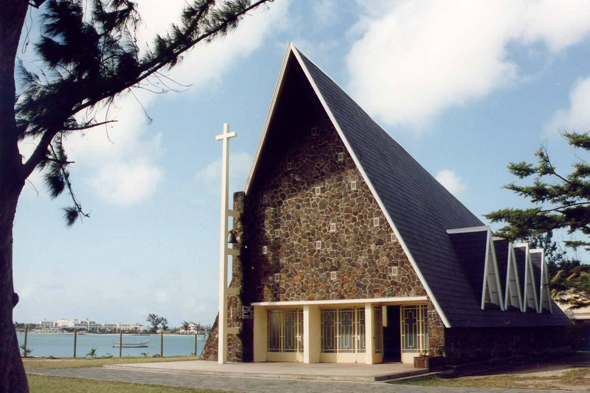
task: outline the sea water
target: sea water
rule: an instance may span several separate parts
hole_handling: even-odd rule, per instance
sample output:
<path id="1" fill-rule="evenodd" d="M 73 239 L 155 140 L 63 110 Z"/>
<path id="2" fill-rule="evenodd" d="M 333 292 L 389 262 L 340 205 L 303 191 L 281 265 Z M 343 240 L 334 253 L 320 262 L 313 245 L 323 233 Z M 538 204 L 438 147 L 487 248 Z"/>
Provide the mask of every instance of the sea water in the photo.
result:
<path id="1" fill-rule="evenodd" d="M 29 356 L 53 357 L 73 357 L 74 349 L 74 334 L 33 334 L 29 333 L 27 339 L 27 347 L 32 350 Z M 119 343 L 119 334 L 94 334 L 82 335 L 77 334 L 76 357 L 84 357 L 95 347 L 97 356 L 110 356 L 119 357 L 119 348 L 113 348 L 114 342 Z M 123 334 L 123 343 L 135 343 L 149 340 L 148 347 L 138 348 L 122 348 L 122 356 L 148 356 L 159 355 L 161 346 L 161 335 L 139 335 Z M 164 356 L 189 356 L 195 352 L 195 335 L 164 335 Z M 205 345 L 205 341 L 198 341 L 197 350 L 197 355 L 200 355 Z M 24 344 L 24 333 L 18 333 L 19 346 Z"/>

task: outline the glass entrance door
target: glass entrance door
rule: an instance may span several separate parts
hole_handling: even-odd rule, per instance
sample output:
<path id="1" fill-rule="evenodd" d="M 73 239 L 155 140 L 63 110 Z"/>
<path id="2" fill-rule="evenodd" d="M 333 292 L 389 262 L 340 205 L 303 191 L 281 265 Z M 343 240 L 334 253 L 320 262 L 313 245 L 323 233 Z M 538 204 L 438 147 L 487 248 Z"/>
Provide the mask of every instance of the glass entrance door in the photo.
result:
<path id="1" fill-rule="evenodd" d="M 418 305 L 416 306 L 401 306 L 401 325 L 402 361 L 405 363 L 409 363 L 413 362 L 413 358 L 417 356 L 428 349 L 428 340 L 426 314 L 426 305 Z"/>

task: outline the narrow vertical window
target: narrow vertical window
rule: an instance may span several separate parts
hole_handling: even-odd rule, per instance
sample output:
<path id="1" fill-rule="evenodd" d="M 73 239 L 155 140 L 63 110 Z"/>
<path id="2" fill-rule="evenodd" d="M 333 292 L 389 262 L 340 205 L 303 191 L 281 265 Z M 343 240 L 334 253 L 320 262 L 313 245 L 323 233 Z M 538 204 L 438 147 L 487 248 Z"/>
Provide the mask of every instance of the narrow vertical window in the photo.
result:
<path id="1" fill-rule="evenodd" d="M 337 157 L 338 157 L 338 161 L 344 161 L 344 153 L 340 152 Z"/>
<path id="2" fill-rule="evenodd" d="M 319 186 L 317 187 L 315 187 L 314 190 L 314 194 L 316 195 L 320 195 L 321 193 L 321 187 Z"/>
<path id="3" fill-rule="evenodd" d="M 351 184 L 351 190 L 357 190 L 357 181 L 352 181 Z"/>
<path id="4" fill-rule="evenodd" d="M 337 273 L 336 271 L 332 271 L 330 276 L 333 281 L 337 280 Z"/>
<path id="5" fill-rule="evenodd" d="M 335 223 L 331 223 L 330 226 L 330 232 L 336 232 L 336 225 Z"/>
<path id="6" fill-rule="evenodd" d="M 373 221 L 373 225 L 376 227 L 380 226 L 380 218 L 374 218 Z"/>
<path id="7" fill-rule="evenodd" d="M 265 255 L 266 255 L 268 251 L 268 247 L 267 246 L 263 246 L 262 249 L 262 254 Z"/>
<path id="8" fill-rule="evenodd" d="M 322 249 L 322 241 L 316 241 L 316 250 L 318 250 Z"/>
<path id="9" fill-rule="evenodd" d="M 274 276 L 274 279 L 275 283 L 279 283 L 281 279 L 281 277 L 280 273 L 276 273 Z"/>

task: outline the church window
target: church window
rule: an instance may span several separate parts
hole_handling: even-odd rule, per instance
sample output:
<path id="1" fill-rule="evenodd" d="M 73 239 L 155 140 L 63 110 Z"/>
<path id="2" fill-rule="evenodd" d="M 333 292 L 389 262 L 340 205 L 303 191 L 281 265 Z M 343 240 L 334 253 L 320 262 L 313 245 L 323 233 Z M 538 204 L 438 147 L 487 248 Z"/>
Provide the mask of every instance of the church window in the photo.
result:
<path id="1" fill-rule="evenodd" d="M 281 233 L 279 229 L 276 229 L 274 232 L 274 236 L 277 238 L 279 238 L 281 235 Z"/>
<path id="2" fill-rule="evenodd" d="M 324 353 L 365 353 L 365 309 L 362 307 L 354 307 L 351 308 L 321 309 L 321 351 Z"/>
<path id="3" fill-rule="evenodd" d="M 390 275 L 393 276 L 397 276 L 398 274 L 398 267 L 390 267 Z"/>
<path id="4" fill-rule="evenodd" d="M 373 224 L 375 227 L 380 226 L 380 218 L 374 218 L 373 220 Z"/>
<path id="5" fill-rule="evenodd" d="M 269 201 L 269 197 L 268 195 L 264 195 L 263 198 L 263 203 L 268 203 Z"/>
<path id="6" fill-rule="evenodd" d="M 351 184 L 351 190 L 357 190 L 357 181 L 352 181 Z"/>
<path id="7" fill-rule="evenodd" d="M 338 272 L 335 271 L 331 272 L 330 276 L 332 281 L 333 279 L 334 281 L 337 280 L 337 273 Z"/>
<path id="8" fill-rule="evenodd" d="M 282 309 L 278 310 L 268 310 L 268 352 L 303 352 L 303 310 L 299 309 Z"/>
<path id="9" fill-rule="evenodd" d="M 344 153 L 340 152 L 339 154 L 338 152 L 338 161 L 344 161 Z"/>
<path id="10" fill-rule="evenodd" d="M 321 187 L 317 186 L 319 187 L 315 187 L 314 190 L 314 194 L 316 195 L 320 195 L 321 193 Z"/>
<path id="11" fill-rule="evenodd" d="M 416 306 L 401 306 L 402 322 L 402 353 L 419 353 L 428 349 L 428 336 L 426 318 L 427 309 L 425 305 L 420 305 Z"/>
<path id="12" fill-rule="evenodd" d="M 391 233 L 391 240 L 392 242 L 396 242 L 396 237 L 394 233 Z"/>
<path id="13" fill-rule="evenodd" d="M 316 249 L 318 250 L 322 249 L 322 241 L 316 241 Z"/>
<path id="14" fill-rule="evenodd" d="M 268 251 L 268 247 L 267 246 L 263 246 L 262 249 L 262 254 L 265 255 L 266 255 Z"/>
<path id="15" fill-rule="evenodd" d="M 274 276 L 274 279 L 275 283 L 279 283 L 281 279 L 281 277 L 280 273 L 276 273 Z"/>
<path id="16" fill-rule="evenodd" d="M 330 226 L 330 232 L 336 232 L 336 225 L 335 223 L 331 223 Z"/>

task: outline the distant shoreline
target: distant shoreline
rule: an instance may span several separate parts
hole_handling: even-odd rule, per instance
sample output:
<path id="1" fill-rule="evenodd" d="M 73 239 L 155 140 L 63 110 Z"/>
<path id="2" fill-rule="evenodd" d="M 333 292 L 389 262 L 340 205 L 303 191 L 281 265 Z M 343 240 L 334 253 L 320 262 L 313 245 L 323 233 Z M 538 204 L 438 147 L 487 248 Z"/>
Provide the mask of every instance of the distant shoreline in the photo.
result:
<path id="1" fill-rule="evenodd" d="M 73 335 L 75 332 L 54 332 L 56 333 L 42 332 L 28 331 L 27 334 L 30 335 L 42 334 L 53 335 Z M 123 332 L 123 335 L 132 336 L 161 336 L 161 333 L 129 333 Z M 79 331 L 78 334 L 85 333 L 82 335 L 108 335 L 119 336 L 121 333 L 90 333 L 83 331 Z M 167 333 L 166 333 L 164 333 L 164 336 L 195 336 L 196 334 Z M 23 334 L 26 332 L 23 330 L 17 330 L 17 334 Z M 198 333 L 197 337 L 207 337 Z"/>

